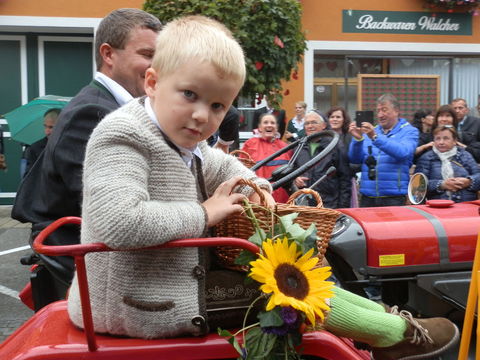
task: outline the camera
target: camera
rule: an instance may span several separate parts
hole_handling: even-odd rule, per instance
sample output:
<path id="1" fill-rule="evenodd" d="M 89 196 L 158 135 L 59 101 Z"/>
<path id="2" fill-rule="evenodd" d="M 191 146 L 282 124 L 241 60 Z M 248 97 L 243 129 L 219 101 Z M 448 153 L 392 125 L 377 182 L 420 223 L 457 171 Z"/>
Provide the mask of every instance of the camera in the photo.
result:
<path id="1" fill-rule="evenodd" d="M 375 180 L 376 178 L 376 168 L 377 162 L 373 155 L 372 154 L 372 149 L 370 145 L 368 148 L 369 156 L 366 158 L 365 163 L 367 165 L 368 169 L 368 176 L 369 180 Z"/>
<path id="2" fill-rule="evenodd" d="M 372 111 L 356 111 L 355 114 L 356 127 L 361 127 L 362 122 L 368 122 L 372 124 L 374 123 L 374 112 Z"/>
<path id="3" fill-rule="evenodd" d="M 376 176 L 376 167 L 369 167 L 368 170 L 368 178 L 371 180 L 375 180 Z"/>

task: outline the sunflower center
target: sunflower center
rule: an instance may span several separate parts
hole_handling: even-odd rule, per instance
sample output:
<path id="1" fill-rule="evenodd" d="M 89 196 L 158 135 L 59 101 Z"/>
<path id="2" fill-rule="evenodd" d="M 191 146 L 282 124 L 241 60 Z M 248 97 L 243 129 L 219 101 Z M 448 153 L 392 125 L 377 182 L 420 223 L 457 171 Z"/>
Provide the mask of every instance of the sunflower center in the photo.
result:
<path id="1" fill-rule="evenodd" d="M 308 295 L 309 291 L 309 284 L 307 279 L 305 275 L 296 267 L 290 264 L 283 263 L 278 266 L 275 270 L 274 276 L 277 282 L 278 287 L 283 294 L 302 300 Z"/>

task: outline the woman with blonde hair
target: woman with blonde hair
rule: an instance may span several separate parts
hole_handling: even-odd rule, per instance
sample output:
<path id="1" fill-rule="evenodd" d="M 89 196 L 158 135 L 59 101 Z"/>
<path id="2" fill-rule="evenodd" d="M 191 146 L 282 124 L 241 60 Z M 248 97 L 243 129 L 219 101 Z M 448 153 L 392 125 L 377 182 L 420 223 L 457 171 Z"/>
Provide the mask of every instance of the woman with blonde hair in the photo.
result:
<path id="1" fill-rule="evenodd" d="M 307 104 L 303 101 L 299 101 L 295 103 L 295 111 L 296 115 L 288 122 L 287 129 L 285 133 L 285 139 L 290 142 L 295 141 L 305 136 L 304 127 L 304 119 L 306 111 Z"/>

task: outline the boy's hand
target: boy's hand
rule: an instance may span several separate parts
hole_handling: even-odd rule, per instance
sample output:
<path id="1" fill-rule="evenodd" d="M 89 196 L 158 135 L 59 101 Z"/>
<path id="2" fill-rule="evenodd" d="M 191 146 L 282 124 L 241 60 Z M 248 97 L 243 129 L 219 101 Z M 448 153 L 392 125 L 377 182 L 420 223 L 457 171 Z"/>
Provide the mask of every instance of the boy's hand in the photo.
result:
<path id="1" fill-rule="evenodd" d="M 203 203 L 203 205 L 207 213 L 208 218 L 208 222 L 207 226 L 210 227 L 217 224 L 228 216 L 235 213 L 239 213 L 244 210 L 241 204 L 245 196 L 242 194 L 236 193 L 232 193 L 233 188 L 237 185 L 240 177 L 235 177 L 219 185 L 212 196 Z"/>
<path id="2" fill-rule="evenodd" d="M 265 198 L 266 206 L 273 209 L 275 207 L 276 203 L 276 202 L 273 197 L 267 190 L 261 189 L 262 192 Z M 249 196 L 249 200 L 254 203 L 260 204 L 260 197 L 255 191 L 253 194 Z"/>

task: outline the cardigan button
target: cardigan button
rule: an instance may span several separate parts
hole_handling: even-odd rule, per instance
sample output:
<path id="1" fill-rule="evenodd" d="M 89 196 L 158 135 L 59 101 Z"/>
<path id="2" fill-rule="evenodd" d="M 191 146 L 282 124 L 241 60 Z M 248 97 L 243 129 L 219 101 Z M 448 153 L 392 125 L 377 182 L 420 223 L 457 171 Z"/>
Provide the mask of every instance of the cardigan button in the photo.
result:
<path id="1" fill-rule="evenodd" d="M 200 328 L 202 333 L 202 334 L 206 334 L 208 330 L 207 324 L 205 318 L 202 316 L 200 315 L 196 315 L 198 316 L 193 317 L 191 321 L 193 325 Z"/>
<path id="2" fill-rule="evenodd" d="M 205 269 L 203 266 L 199 265 L 198 265 L 193 268 L 193 275 L 196 279 L 200 280 L 204 278 L 205 278 Z"/>

